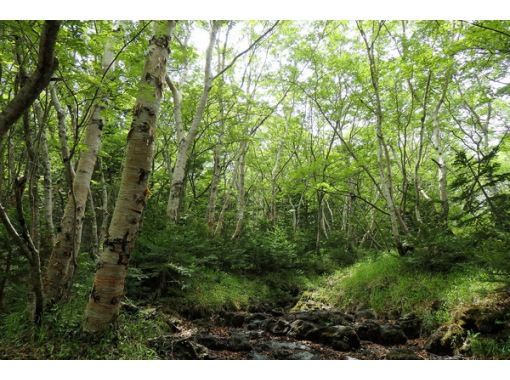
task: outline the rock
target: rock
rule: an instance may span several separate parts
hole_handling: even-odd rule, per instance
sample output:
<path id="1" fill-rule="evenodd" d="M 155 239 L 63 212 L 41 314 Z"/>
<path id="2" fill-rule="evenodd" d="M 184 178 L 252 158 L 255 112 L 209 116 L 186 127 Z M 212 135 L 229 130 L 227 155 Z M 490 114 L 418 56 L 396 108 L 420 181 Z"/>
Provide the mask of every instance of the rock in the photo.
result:
<path id="1" fill-rule="evenodd" d="M 381 328 L 380 324 L 375 321 L 371 320 L 366 320 L 359 323 L 356 327 L 356 332 L 358 336 L 361 340 L 367 340 L 376 343 L 381 341 Z"/>
<path id="2" fill-rule="evenodd" d="M 283 309 L 271 309 L 270 312 L 271 315 L 275 317 L 280 317 L 285 315 L 285 311 L 284 313 Z"/>
<path id="3" fill-rule="evenodd" d="M 202 345 L 210 349 L 218 351 L 226 350 L 235 352 L 248 351 L 252 350 L 252 346 L 249 341 L 248 337 L 243 333 L 234 334 L 229 337 L 221 337 L 209 334 L 203 335 L 196 337 L 197 342 Z"/>
<path id="4" fill-rule="evenodd" d="M 375 311 L 372 309 L 363 309 L 356 311 L 355 315 L 356 319 L 377 319 L 377 315 Z"/>
<path id="5" fill-rule="evenodd" d="M 245 322 L 247 315 L 246 313 L 240 312 L 225 312 L 223 316 L 224 321 L 227 326 L 238 327 L 236 328 L 242 327 Z"/>
<path id="6" fill-rule="evenodd" d="M 270 360 L 271 358 L 267 355 L 257 352 L 252 352 L 249 357 L 249 359 L 254 360 Z"/>
<path id="7" fill-rule="evenodd" d="M 267 331 L 275 335 L 285 335 L 290 329 L 290 323 L 287 321 L 283 319 L 272 319 L 267 322 L 266 326 L 265 326 Z"/>
<path id="8" fill-rule="evenodd" d="M 470 338 L 468 337 L 463 343 L 461 347 L 458 349 L 458 353 L 461 355 L 466 356 L 471 356 L 472 354 L 472 342 Z"/>
<path id="9" fill-rule="evenodd" d="M 261 321 L 272 318 L 271 317 L 271 315 L 266 313 L 254 313 L 246 315 L 245 319 L 245 323 L 249 323 L 255 321 Z"/>
<path id="10" fill-rule="evenodd" d="M 207 359 L 209 358 L 209 353 L 207 347 L 195 342 L 190 338 L 183 339 L 168 335 L 148 340 L 148 346 L 154 348 L 160 357 L 181 360 L 186 359 L 190 360 Z"/>
<path id="11" fill-rule="evenodd" d="M 392 309 L 385 314 L 387 314 L 387 318 L 391 320 L 395 320 L 400 318 L 401 314 L 400 310 L 396 309 Z"/>
<path id="12" fill-rule="evenodd" d="M 259 330 L 265 330 L 268 322 L 267 320 L 252 320 L 254 321 L 250 321 L 246 326 L 246 329 L 250 331 Z"/>
<path id="13" fill-rule="evenodd" d="M 457 348 L 461 347 L 465 339 L 466 333 L 460 326 L 455 324 L 453 325 L 446 325 L 442 326 L 431 335 L 425 344 L 425 348 L 427 351 L 440 356 L 451 356 Z"/>
<path id="14" fill-rule="evenodd" d="M 504 322 L 505 318 L 505 313 L 501 310 L 493 309 L 486 307 L 474 306 L 461 313 L 457 318 L 460 325 L 463 329 L 486 334 L 498 333 L 503 330 L 505 326 Z"/>
<path id="15" fill-rule="evenodd" d="M 246 337 L 249 339 L 259 339 L 263 337 L 265 332 L 261 330 L 253 330 L 249 331 L 245 331 Z"/>
<path id="16" fill-rule="evenodd" d="M 376 343 L 380 343 L 384 345 L 392 345 L 403 344 L 407 342 L 407 337 L 403 331 L 397 326 L 387 324 L 381 326 L 380 335 L 380 340 Z"/>
<path id="17" fill-rule="evenodd" d="M 349 326 L 339 326 L 331 326 L 323 327 L 313 330 L 308 333 L 307 338 L 317 343 L 322 343 L 340 351 L 350 351 L 360 347 L 360 341 L 354 329 Z"/>
<path id="18" fill-rule="evenodd" d="M 267 340 L 262 342 L 255 348 L 259 349 L 257 350 L 268 351 L 289 350 L 290 351 L 300 350 L 309 351 L 310 347 L 306 345 L 296 342 L 290 342 L 274 340 Z"/>
<path id="19" fill-rule="evenodd" d="M 291 322 L 297 320 L 301 320 L 309 322 L 314 323 L 320 326 L 347 325 L 350 323 L 346 317 L 346 314 L 338 310 L 330 309 L 332 310 L 315 310 L 298 312 L 287 315 L 285 319 Z"/>
<path id="20" fill-rule="evenodd" d="M 310 347 L 306 345 L 295 342 L 289 342 L 273 340 L 268 340 L 263 342 L 256 347 L 256 351 L 263 351 L 265 355 L 269 358 L 288 360 L 309 360 L 314 359 L 319 357 L 316 353 L 312 352 Z"/>
<path id="21" fill-rule="evenodd" d="M 237 333 L 233 333 L 230 338 L 228 342 L 230 351 L 249 351 L 253 348 L 249 340 L 249 335 L 248 335 L 244 333 L 241 332 Z"/>
<path id="22" fill-rule="evenodd" d="M 413 351 L 409 349 L 401 348 L 397 348 L 399 349 L 394 349 L 388 352 L 385 357 L 386 360 L 424 360 Z"/>
<path id="23" fill-rule="evenodd" d="M 316 355 L 311 352 L 305 351 L 297 351 L 299 352 L 294 352 L 287 356 L 286 359 L 289 360 L 312 360 L 317 358 Z"/>
<path id="24" fill-rule="evenodd" d="M 422 321 L 413 313 L 409 313 L 399 318 L 398 323 L 400 327 L 404 332 L 408 338 L 412 339 L 419 338 L 421 331 Z"/>
<path id="25" fill-rule="evenodd" d="M 306 338 L 310 332 L 316 329 L 317 327 L 316 325 L 310 322 L 297 319 L 299 320 L 296 320 L 290 324 L 290 328 L 287 334 L 291 336 L 295 337 L 299 339 L 306 339 Z"/>

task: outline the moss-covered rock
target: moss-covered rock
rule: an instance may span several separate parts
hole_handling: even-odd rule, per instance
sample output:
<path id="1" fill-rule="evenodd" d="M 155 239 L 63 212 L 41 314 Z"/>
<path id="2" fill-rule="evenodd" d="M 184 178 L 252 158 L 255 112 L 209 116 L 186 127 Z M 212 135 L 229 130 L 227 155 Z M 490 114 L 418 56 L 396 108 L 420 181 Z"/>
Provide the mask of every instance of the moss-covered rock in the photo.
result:
<path id="1" fill-rule="evenodd" d="M 426 342 L 425 349 L 429 352 L 442 356 L 449 356 L 454 355 L 455 351 L 462 346 L 467 335 L 466 331 L 458 324 L 453 324 L 449 325 L 443 325 L 432 334 Z"/>

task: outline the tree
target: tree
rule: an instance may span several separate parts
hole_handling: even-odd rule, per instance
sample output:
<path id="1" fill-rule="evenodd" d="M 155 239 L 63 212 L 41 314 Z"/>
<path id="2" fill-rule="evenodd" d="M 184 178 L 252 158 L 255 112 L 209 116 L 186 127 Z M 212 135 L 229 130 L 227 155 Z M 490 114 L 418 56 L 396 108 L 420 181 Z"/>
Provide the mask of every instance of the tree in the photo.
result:
<path id="1" fill-rule="evenodd" d="M 155 22 L 153 38 L 151 38 L 136 102 L 133 111 L 133 118 L 127 141 L 127 147 L 120 186 L 108 233 L 108 237 L 104 243 L 95 276 L 94 283 L 86 309 L 84 330 L 94 332 L 103 330 L 114 321 L 118 313 L 123 295 L 125 279 L 130 256 L 136 239 L 142 214 L 150 191 L 147 186 L 152 163 L 156 121 L 159 113 L 166 73 L 166 68 L 169 51 L 168 45 L 175 26 L 175 21 Z"/>
<path id="2" fill-rule="evenodd" d="M 76 171 L 72 167 L 69 158 L 64 158 L 67 168 L 68 175 L 72 181 L 67 201 L 62 219 L 48 264 L 45 279 L 45 287 L 46 303 L 50 306 L 54 303 L 59 301 L 67 294 L 70 287 L 77 262 L 77 256 L 81 245 L 82 229 L 86 206 L 88 199 L 93 200 L 90 196 L 90 184 L 100 148 L 103 127 L 105 123 L 102 113 L 108 102 L 108 95 L 104 94 L 101 100 L 96 101 L 91 107 L 90 115 L 86 124 L 83 142 L 84 147 L 79 158 Z M 105 46 L 101 64 L 103 77 L 112 68 L 114 55 L 112 49 L 111 36 Z M 55 89 L 52 90 L 53 101 L 59 115 L 59 127 L 63 127 L 62 111 L 55 93 Z M 67 151 L 65 140 L 63 136 L 63 152 Z M 64 153 L 64 157 L 69 155 Z"/>

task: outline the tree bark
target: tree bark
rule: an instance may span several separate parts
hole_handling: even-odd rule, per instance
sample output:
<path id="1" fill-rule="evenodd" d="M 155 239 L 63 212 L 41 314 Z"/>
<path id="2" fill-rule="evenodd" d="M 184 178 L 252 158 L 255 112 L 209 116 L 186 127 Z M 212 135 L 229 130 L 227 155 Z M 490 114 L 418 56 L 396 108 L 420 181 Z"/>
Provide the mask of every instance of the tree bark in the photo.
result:
<path id="1" fill-rule="evenodd" d="M 171 90 L 174 102 L 174 116 L 177 130 L 178 148 L 177 155 L 171 181 L 167 209 L 167 215 L 170 220 L 175 223 L 179 221 L 180 217 L 180 210 L 184 193 L 184 183 L 186 175 L 186 169 L 189 157 L 188 156 L 190 148 L 195 140 L 198 133 L 198 128 L 201 122 L 207 103 L 212 84 L 211 67 L 212 55 L 217 33 L 219 29 L 219 22 L 213 21 L 209 37 L 209 44 L 206 53 L 206 58 L 204 74 L 203 90 L 190 127 L 186 135 L 184 135 L 184 127 L 182 119 L 182 96 L 179 89 L 172 83 L 169 77 L 165 78 Z"/>
<path id="2" fill-rule="evenodd" d="M 441 206 L 440 219 L 442 223 L 446 226 L 448 225 L 449 204 L 448 197 L 447 169 L 445 160 L 444 145 L 441 134 L 441 128 L 439 119 L 439 115 L 442 105 L 444 102 L 450 79 L 450 75 L 449 74 L 444 84 L 441 96 L 435 108 L 432 118 L 433 131 L 432 138 L 432 146 L 436 152 L 438 169 L 437 171 L 439 198 Z"/>
<path id="3" fill-rule="evenodd" d="M 237 215 L 236 226 L 234 232 L 231 237 L 232 240 L 239 238 L 241 234 L 244 225 L 245 215 L 246 202 L 245 183 L 245 170 L 246 172 L 245 158 L 248 148 L 248 144 L 247 140 L 243 140 L 240 144 L 240 151 L 238 160 L 236 166 L 236 171 L 237 203 Z"/>
<path id="4" fill-rule="evenodd" d="M 403 219 L 400 211 L 394 199 L 393 191 L 391 162 L 383 131 L 383 115 L 380 97 L 379 83 L 376 62 L 374 54 L 374 46 L 376 37 L 370 43 L 360 23 L 357 22 L 358 28 L 363 38 L 366 48 L 369 64 L 371 81 L 375 97 L 376 133 L 378 148 L 377 156 L 378 160 L 382 194 L 387 204 L 389 210 L 391 226 L 392 237 L 399 254 L 403 255 L 406 253 L 402 242 L 402 238 L 401 234 L 407 234 L 408 230 L 407 226 Z M 379 32 L 382 27 L 382 23 L 379 23 Z"/>
<path id="5" fill-rule="evenodd" d="M 86 206 L 90 191 L 90 184 L 100 148 L 102 131 L 104 123 L 102 113 L 108 98 L 104 96 L 102 101 L 95 103 L 92 107 L 89 119 L 86 125 L 84 140 L 85 150 L 81 152 L 74 177 L 72 167 L 68 156 L 64 158 L 68 165 L 67 169 L 69 177 L 73 177 L 72 186 L 65 207 L 62 219 L 48 264 L 45 279 L 46 304 L 50 305 L 60 301 L 69 292 L 77 262 L 77 257 L 81 244 L 81 239 Z M 111 41 L 106 41 L 102 62 L 103 73 L 110 68 L 113 58 Z M 59 115 L 59 130 L 65 115 L 60 108 Z M 64 142 L 61 147 L 63 156 L 68 155 L 67 148 Z M 53 103 L 58 110 L 58 100 L 54 95 Z M 62 141 L 65 142 L 65 131 L 63 131 Z M 97 239 L 97 227 L 95 233 Z"/>
<path id="6" fill-rule="evenodd" d="M 69 191 L 71 191 L 74 177 L 75 173 L 73 165 L 71 161 L 68 143 L 66 128 L 66 113 L 65 109 L 61 105 L 58 96 L 56 87 L 53 84 L 50 88 L 51 99 L 53 107 L 55 108 L 57 114 L 58 126 L 58 132 L 60 147 L 60 152 L 61 156 L 65 169 L 64 173 L 67 184 Z"/>
<path id="7" fill-rule="evenodd" d="M 119 192 L 113 213 L 108 235 L 101 253 L 92 289 L 86 309 L 84 329 L 90 332 L 97 332 L 105 329 L 117 318 L 124 289 L 124 285 L 130 255 L 139 229 L 142 213 L 145 207 L 149 191 L 147 187 L 153 156 L 153 147 L 155 127 L 159 113 L 169 51 L 168 46 L 175 25 L 174 21 L 155 23 L 155 32 L 150 42 L 149 51 L 147 56 L 137 99 L 133 112 L 133 120 L 128 135 L 126 152 Z"/>
<path id="8" fill-rule="evenodd" d="M 38 61 L 36 69 L 16 95 L 8 104 L 0 114 L 0 142 L 8 130 L 33 103 L 44 89 L 49 83 L 52 75 L 58 65 L 58 61 L 55 57 L 55 47 L 57 36 L 61 22 L 59 21 L 45 21 L 41 34 L 39 45 Z"/>
<path id="9" fill-rule="evenodd" d="M 219 183 L 221 178 L 221 146 L 221 142 L 220 140 L 216 146 L 215 146 L 213 154 L 214 155 L 213 162 L 213 172 L 211 181 L 209 197 L 207 211 L 207 224 L 209 233 L 212 234 L 214 230 L 216 221 L 216 207 Z"/>
<path id="10" fill-rule="evenodd" d="M 99 235 L 97 219 L 97 215 L 94 202 L 92 190 L 89 188 L 88 200 L 88 204 L 90 223 L 90 240 L 89 255 L 92 260 L 96 260 L 99 251 Z"/>
<path id="11" fill-rule="evenodd" d="M 81 234 L 87 199 L 89 193 L 91 180 L 100 146 L 101 133 L 104 122 L 101 113 L 104 106 L 97 104 L 93 108 L 90 119 L 86 127 L 84 142 L 86 150 L 81 153 L 73 181 L 72 192 L 69 194 L 60 226 L 57 232 L 56 243 L 53 248 L 47 268 L 45 279 L 45 285 L 46 301 L 48 305 L 58 302 L 65 296 L 71 284 L 76 264 L 76 259 L 81 241 Z"/>
<path id="12" fill-rule="evenodd" d="M 44 246 L 47 247 L 46 254 L 48 254 L 55 243 L 55 229 L 53 221 L 53 185 L 51 169 L 51 164 L 47 142 L 47 134 L 46 121 L 41 108 L 38 102 L 34 103 L 34 108 L 40 129 L 44 129 L 41 132 L 41 140 L 40 138 L 41 150 L 40 155 L 43 165 L 44 202 L 44 212 L 46 228 L 45 235 L 45 242 Z"/>

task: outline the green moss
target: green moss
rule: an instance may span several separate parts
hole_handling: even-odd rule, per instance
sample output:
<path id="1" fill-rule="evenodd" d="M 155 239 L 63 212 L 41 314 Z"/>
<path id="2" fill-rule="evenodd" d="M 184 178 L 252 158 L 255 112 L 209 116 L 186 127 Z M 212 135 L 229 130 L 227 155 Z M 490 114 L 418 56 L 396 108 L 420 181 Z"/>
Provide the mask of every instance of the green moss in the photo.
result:
<path id="1" fill-rule="evenodd" d="M 395 311 L 401 313 L 414 312 L 421 316 L 429 327 L 448 321 L 452 318 L 454 310 L 467 304 L 476 303 L 489 292 L 495 288 L 495 284 L 487 282 L 487 274 L 483 269 L 472 267 L 466 267 L 447 273 L 420 272 L 411 268 L 395 254 L 384 254 L 372 259 L 369 258 L 347 268 L 341 269 L 315 283 L 304 293 L 300 305 L 304 305 L 308 302 L 319 303 L 344 309 L 354 309 L 360 305 L 373 308 L 377 313 L 390 313 Z"/>
<path id="2" fill-rule="evenodd" d="M 178 310 L 187 311 L 191 310 L 208 315 L 217 312 L 227 310 L 242 310 L 254 305 L 271 304 L 289 298 L 289 293 L 296 289 L 304 288 L 310 282 L 305 276 L 289 276 L 272 274 L 259 277 L 251 277 L 205 269 L 195 272 L 179 298 L 171 300 Z"/>

